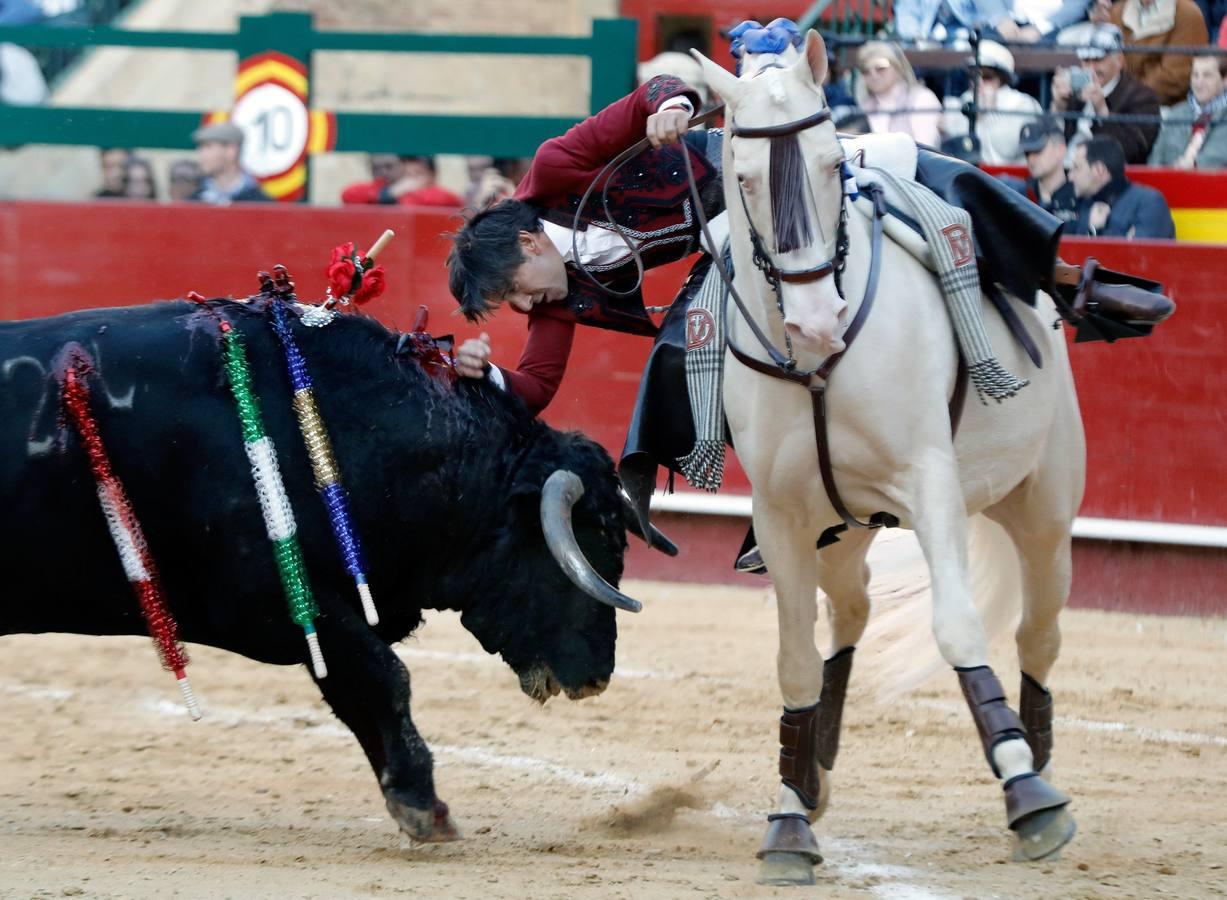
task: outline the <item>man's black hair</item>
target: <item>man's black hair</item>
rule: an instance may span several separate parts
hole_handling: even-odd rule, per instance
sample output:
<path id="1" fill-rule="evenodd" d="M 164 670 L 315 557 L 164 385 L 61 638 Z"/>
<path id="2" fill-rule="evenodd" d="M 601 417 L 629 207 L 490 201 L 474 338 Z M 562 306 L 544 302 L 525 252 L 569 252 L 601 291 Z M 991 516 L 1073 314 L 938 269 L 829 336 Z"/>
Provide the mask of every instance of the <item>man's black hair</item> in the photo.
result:
<path id="1" fill-rule="evenodd" d="M 1113 182 L 1119 182 L 1125 180 L 1125 158 L 1122 146 L 1115 138 L 1104 136 L 1098 136 L 1084 143 L 1086 158 L 1088 166 L 1098 162 L 1102 163 L 1107 170 Z"/>
<path id="2" fill-rule="evenodd" d="M 426 166 L 432 174 L 436 174 L 436 164 L 433 156 L 423 155 L 398 155 L 399 160 L 403 163 L 416 162 Z"/>
<path id="3" fill-rule="evenodd" d="M 539 211 L 531 205 L 516 199 L 504 199 L 475 213 L 453 237 L 454 244 L 447 261 L 450 291 L 459 303 L 461 311 L 469 321 L 480 321 L 491 311 L 490 297 L 499 297 L 512 289 L 514 273 L 526 259 L 518 241 L 521 230 L 532 233 L 542 230 Z"/>

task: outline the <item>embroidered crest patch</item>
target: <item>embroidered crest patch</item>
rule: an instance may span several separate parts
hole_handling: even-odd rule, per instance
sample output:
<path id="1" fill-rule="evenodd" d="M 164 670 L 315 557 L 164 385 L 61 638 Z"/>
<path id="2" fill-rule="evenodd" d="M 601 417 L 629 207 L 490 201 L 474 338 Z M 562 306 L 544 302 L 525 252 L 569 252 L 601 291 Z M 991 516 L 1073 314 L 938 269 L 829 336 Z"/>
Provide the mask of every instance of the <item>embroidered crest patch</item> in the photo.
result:
<path id="1" fill-rule="evenodd" d="M 973 260 L 973 243 L 967 230 L 961 225 L 954 224 L 943 228 L 942 232 L 947 240 L 954 259 L 955 267 L 966 265 Z"/>
<path id="2" fill-rule="evenodd" d="M 710 343 L 715 333 L 714 321 L 710 313 L 704 309 L 692 309 L 687 314 L 687 339 L 686 350 L 693 350 L 703 347 Z"/>

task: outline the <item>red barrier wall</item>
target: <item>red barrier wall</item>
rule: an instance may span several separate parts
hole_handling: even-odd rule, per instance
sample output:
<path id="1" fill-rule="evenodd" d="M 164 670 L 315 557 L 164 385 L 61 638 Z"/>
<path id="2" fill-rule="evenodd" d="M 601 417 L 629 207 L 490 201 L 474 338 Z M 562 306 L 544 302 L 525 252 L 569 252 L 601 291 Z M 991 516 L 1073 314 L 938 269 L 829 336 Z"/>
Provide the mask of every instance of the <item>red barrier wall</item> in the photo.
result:
<path id="1" fill-rule="evenodd" d="M 244 295 L 256 289 L 255 271 L 282 262 L 291 269 L 303 299 L 319 299 L 324 289 L 323 269 L 333 245 L 347 239 L 365 246 L 387 226 L 399 233 L 384 256 L 391 288 L 369 312 L 392 326 L 408 327 L 419 303 L 431 307 L 431 331 L 469 336 L 481 331 L 458 318 L 446 286 L 446 233 L 459 221 L 453 214 L 386 207 L 326 209 L 266 205 L 224 209 L 99 201 L 92 204 L 0 203 L 0 320 L 47 315 L 83 307 L 134 304 L 198 291 L 207 295 Z M 1227 526 L 1227 476 L 1222 447 L 1227 431 L 1227 303 L 1219 296 L 1227 278 L 1227 253 L 1218 247 L 1160 242 L 1068 240 L 1062 254 L 1068 260 L 1095 254 L 1104 265 L 1158 277 L 1167 283 L 1180 309 L 1151 339 L 1073 346 L 1071 350 L 1088 437 L 1089 475 L 1083 515 Z M 584 327 L 578 332 L 573 365 L 547 418 L 557 426 L 583 429 L 618 454 L 649 341 Z M 507 313 L 487 323 L 498 360 L 513 364 L 523 339 L 524 317 Z M 685 263 L 650 272 L 648 290 L 651 304 L 666 304 L 686 273 Z M 679 575 L 710 577 L 710 557 L 699 557 Z M 745 493 L 746 479 L 734 463 L 726 480 L 729 492 Z"/>

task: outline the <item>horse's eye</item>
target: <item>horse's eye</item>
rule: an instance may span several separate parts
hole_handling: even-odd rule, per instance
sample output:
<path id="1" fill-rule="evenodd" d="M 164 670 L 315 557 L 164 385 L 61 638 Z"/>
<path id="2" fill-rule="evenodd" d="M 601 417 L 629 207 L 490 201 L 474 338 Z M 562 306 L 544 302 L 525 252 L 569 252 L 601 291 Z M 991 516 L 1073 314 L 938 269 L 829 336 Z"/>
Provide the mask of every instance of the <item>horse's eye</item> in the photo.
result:
<path id="1" fill-rule="evenodd" d="M 748 192 L 752 191 L 753 186 L 753 182 L 748 176 L 739 173 L 737 176 L 738 182 L 742 190 Z"/>

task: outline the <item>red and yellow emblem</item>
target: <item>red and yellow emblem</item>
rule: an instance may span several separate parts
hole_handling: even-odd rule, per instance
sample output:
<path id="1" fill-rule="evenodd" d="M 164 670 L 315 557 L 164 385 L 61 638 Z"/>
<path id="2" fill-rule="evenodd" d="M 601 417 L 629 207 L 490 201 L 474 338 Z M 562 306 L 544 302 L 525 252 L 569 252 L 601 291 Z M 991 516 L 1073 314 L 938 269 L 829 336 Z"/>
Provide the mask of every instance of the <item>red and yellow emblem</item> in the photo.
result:
<path id="1" fill-rule="evenodd" d="M 280 201 L 297 201 L 305 196 L 308 154 L 330 151 L 336 143 L 336 121 L 333 113 L 308 108 L 309 90 L 307 67 L 301 62 L 276 51 L 267 51 L 242 60 L 236 78 L 234 108 L 228 113 L 212 113 L 205 119 L 210 122 L 230 119 L 244 131 L 242 162 L 244 169 L 257 178 L 270 196 Z"/>

